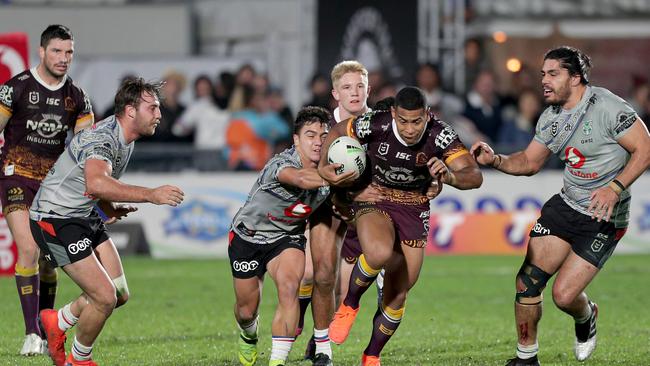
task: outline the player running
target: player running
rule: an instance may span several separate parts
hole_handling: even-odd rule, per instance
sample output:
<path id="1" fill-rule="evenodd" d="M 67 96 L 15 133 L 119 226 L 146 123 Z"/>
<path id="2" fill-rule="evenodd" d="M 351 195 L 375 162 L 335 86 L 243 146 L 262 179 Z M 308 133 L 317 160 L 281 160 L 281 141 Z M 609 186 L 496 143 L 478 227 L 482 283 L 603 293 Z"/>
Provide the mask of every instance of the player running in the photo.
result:
<path id="1" fill-rule="evenodd" d="M 526 149 L 509 155 L 494 154 L 493 149 L 484 142 L 478 142 L 470 148 L 478 162 L 511 175 L 532 175 L 538 172 L 551 154 L 556 154 L 565 162 L 564 185 L 560 193 L 549 199 L 542 208 L 541 216 L 531 231 L 526 257 L 516 277 L 515 316 L 518 338 L 516 357 L 508 361 L 508 366 L 538 365 L 537 325 L 542 316 L 542 292 L 552 276 L 557 273 L 552 292 L 553 300 L 558 308 L 573 317 L 575 324 L 575 337 L 574 353 L 577 360 L 584 361 L 591 355 L 596 345 L 596 322 L 599 307 L 590 300 L 584 291 L 611 255 L 627 228 L 629 216 L 630 194 L 629 187 L 650 165 L 650 137 L 646 128 L 629 104 L 606 89 L 589 85 L 590 58 L 577 49 L 564 46 L 547 51 L 541 72 L 544 97 L 549 106 L 539 118 L 535 136 Z"/>
<path id="2" fill-rule="evenodd" d="M 384 289 L 382 302 L 373 319 L 373 329 L 371 339 L 362 356 L 362 365 L 380 365 L 380 353 L 401 322 L 407 294 L 417 280 L 423 259 L 429 225 L 429 201 L 426 192 L 434 178 L 460 189 L 478 188 L 482 182 L 480 170 L 451 127 L 436 119 L 429 113 L 422 90 L 414 87 L 405 87 L 396 95 L 394 107 L 389 111 L 373 111 L 334 127 L 324 146 L 324 152 L 335 138 L 346 134 L 368 145 L 369 160 L 366 169 L 371 169 L 373 184 L 381 188 L 385 199 L 376 203 L 354 202 L 353 206 L 357 232 L 363 251 L 351 274 L 348 293 L 335 314 L 329 328 L 329 334 L 332 341 L 338 344 L 345 342 L 359 309 L 360 298 L 378 274 L 381 268 L 385 269 Z M 321 175 L 334 185 L 341 185 L 336 176 L 326 169 L 320 169 Z"/>
<path id="3" fill-rule="evenodd" d="M 41 311 L 40 318 L 47 336 L 49 353 L 56 366 L 96 365 L 91 358 L 94 343 L 114 308 L 125 303 L 130 295 L 119 255 L 101 219 L 94 209 L 97 203 L 111 222 L 135 211 L 134 207 L 115 202 L 146 202 L 176 206 L 183 201 L 183 192 L 177 187 L 166 185 L 154 189 L 124 184 L 118 180 L 124 172 L 134 147 L 134 141 L 143 136 L 153 135 L 160 120 L 159 84 L 146 83 L 142 78 L 126 79 L 120 87 L 115 98 L 115 114 L 76 135 L 43 181 L 30 210 L 31 231 L 46 259 L 54 266 L 62 267 L 66 273 L 83 291 L 82 295 L 58 311 L 50 309 Z M 65 351 L 66 331 L 78 323 L 70 354 L 66 357 Z"/>

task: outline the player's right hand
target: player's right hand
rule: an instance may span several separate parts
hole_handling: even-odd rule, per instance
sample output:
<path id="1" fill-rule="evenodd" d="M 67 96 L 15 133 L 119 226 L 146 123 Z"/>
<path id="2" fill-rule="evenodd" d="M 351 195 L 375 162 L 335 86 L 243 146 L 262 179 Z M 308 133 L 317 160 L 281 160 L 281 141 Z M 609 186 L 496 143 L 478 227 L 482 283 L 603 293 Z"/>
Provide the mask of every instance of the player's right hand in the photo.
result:
<path id="1" fill-rule="evenodd" d="M 318 171 L 321 177 L 325 180 L 331 185 L 336 186 L 343 187 L 351 185 L 358 177 L 357 171 L 349 171 L 341 174 L 337 174 L 336 171 L 337 168 L 341 167 L 342 164 L 334 163 L 332 164 L 328 164 L 323 166 L 319 166 Z"/>
<path id="2" fill-rule="evenodd" d="M 478 141 L 472 145 L 471 150 L 470 148 L 470 153 L 479 164 L 484 165 L 492 166 L 496 158 L 494 151 L 487 143 L 482 141 Z"/>
<path id="3" fill-rule="evenodd" d="M 168 185 L 164 185 L 156 188 L 151 191 L 151 196 L 148 202 L 158 205 L 164 205 L 177 206 L 183 201 L 184 197 L 184 192 L 179 188 L 175 186 Z"/>

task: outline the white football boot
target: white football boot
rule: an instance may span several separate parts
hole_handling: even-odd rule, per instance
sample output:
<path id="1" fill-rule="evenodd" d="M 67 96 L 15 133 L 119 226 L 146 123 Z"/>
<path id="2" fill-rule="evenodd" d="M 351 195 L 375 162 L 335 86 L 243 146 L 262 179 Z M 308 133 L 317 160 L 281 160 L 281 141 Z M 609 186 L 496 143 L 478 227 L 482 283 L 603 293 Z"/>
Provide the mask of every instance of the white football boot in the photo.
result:
<path id="1" fill-rule="evenodd" d="M 20 352 L 20 355 L 27 356 L 39 355 L 43 353 L 42 344 L 43 342 L 39 335 L 33 333 L 29 333 L 31 334 L 26 335 L 25 340 Z"/>
<path id="2" fill-rule="evenodd" d="M 584 361 L 590 357 L 596 347 L 596 322 L 598 314 L 598 306 L 594 303 L 590 301 L 589 304 L 592 310 L 592 314 L 589 320 L 584 324 L 576 324 L 576 338 L 575 342 L 574 351 L 575 356 L 578 361 Z M 579 331 L 579 327 L 582 327 L 582 332 L 586 332 L 586 328 L 588 325 L 588 339 L 582 343 L 578 339 L 577 334 Z"/>

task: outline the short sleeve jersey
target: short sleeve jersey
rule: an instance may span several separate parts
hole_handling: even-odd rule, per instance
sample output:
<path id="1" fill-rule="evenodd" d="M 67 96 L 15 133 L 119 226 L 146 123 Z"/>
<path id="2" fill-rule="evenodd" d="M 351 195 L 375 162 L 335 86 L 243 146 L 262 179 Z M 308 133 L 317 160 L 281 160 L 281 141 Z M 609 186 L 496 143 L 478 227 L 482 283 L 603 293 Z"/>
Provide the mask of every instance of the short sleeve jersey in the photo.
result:
<path id="1" fill-rule="evenodd" d="M 430 115 L 429 120 L 418 143 L 409 145 L 400 137 L 390 111 L 372 111 L 354 119 L 348 119 L 348 135 L 359 139 L 362 144 L 367 144 L 367 151 L 370 162 L 366 165 L 371 169 L 372 181 L 382 186 L 409 191 L 426 189 L 431 179 L 426 162 L 433 157 L 438 157 L 447 164 L 458 157 L 469 153 L 452 127 Z"/>
<path id="2" fill-rule="evenodd" d="M 89 196 L 86 191 L 84 168 L 86 162 L 90 159 L 104 160 L 112 166 L 112 178 L 118 179 L 123 175 L 133 150 L 134 143 L 126 143 L 123 131 L 115 116 L 111 116 L 87 129 L 81 131 L 74 136 L 65 151 L 56 162 L 43 181 L 30 210 L 30 218 L 38 220 L 42 217 L 68 218 L 88 217 L 99 199 Z"/>
<path id="3" fill-rule="evenodd" d="M 329 187 L 323 187 L 313 190 L 305 190 L 281 183 L 278 179 L 278 174 L 284 169 L 289 167 L 299 169 L 303 168 L 298 153 L 293 147 L 273 157 L 262 170 L 253 186 L 243 207 L 238 211 L 233 220 L 231 230 L 247 241 L 257 244 L 270 244 L 287 235 L 304 235 L 306 220 L 310 215 L 317 208 L 325 201 L 329 194 Z"/>
<path id="4" fill-rule="evenodd" d="M 535 140 L 545 145 L 565 163 L 563 188 L 560 195 L 569 206 L 586 215 L 591 215 L 587 210 L 590 204 L 590 196 L 593 191 L 607 184 L 619 174 L 629 160 L 630 155 L 617 141 L 627 133 L 638 117 L 630 105 L 622 99 L 606 89 L 598 87 L 587 87 L 581 100 L 572 110 L 564 110 L 558 106 L 550 106 L 541 115 L 537 124 Z M 617 227 L 626 227 L 629 220 L 630 191 L 626 190 L 621 193 L 619 201 L 613 210 L 612 221 Z"/>
<path id="5" fill-rule="evenodd" d="M 73 83 L 72 79 L 66 76 L 64 80 L 56 86 L 52 87 L 45 83 L 38 75 L 34 67 L 17 75 L 0 87 L 0 113 L 9 119 L 4 131 L 5 142 L 0 157 L 2 164 L 0 176 L 18 175 L 39 181 L 43 179 L 60 154 L 64 151 L 68 130 L 73 130 L 77 123 L 82 123 L 93 117 L 92 107 L 88 97 L 84 91 Z"/>

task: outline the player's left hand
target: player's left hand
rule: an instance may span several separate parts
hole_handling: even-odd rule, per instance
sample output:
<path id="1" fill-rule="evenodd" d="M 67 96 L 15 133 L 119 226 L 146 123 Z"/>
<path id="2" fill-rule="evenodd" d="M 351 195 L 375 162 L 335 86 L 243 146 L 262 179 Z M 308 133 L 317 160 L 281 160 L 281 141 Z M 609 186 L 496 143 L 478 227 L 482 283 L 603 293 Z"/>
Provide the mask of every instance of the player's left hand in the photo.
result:
<path id="1" fill-rule="evenodd" d="M 344 222 L 351 224 L 354 222 L 355 217 L 355 213 L 353 208 L 352 203 L 344 199 L 337 194 L 333 194 L 332 197 L 332 208 L 335 214 L 339 216 Z"/>
<path id="2" fill-rule="evenodd" d="M 108 225 L 112 224 L 116 222 L 124 217 L 128 216 L 129 213 L 134 212 L 138 210 L 138 208 L 132 205 L 122 204 L 117 204 L 115 203 L 111 205 L 113 207 L 104 207 L 103 211 L 108 218 L 104 223 Z"/>
<path id="3" fill-rule="evenodd" d="M 371 184 L 359 191 L 351 193 L 351 197 L 353 201 L 371 202 L 375 203 L 385 199 L 383 192 L 380 187 L 374 184 Z"/>
<path id="4" fill-rule="evenodd" d="M 614 208 L 619 199 L 618 194 L 608 186 L 599 188 L 592 192 L 590 204 L 588 208 L 588 212 L 591 213 L 591 218 L 596 219 L 598 223 L 602 220 L 609 222 L 611 216 Z"/>
<path id="5" fill-rule="evenodd" d="M 436 157 L 432 157 L 427 163 L 430 175 L 435 179 L 439 179 L 441 183 L 450 184 L 452 183 L 452 174 L 448 167 L 443 161 Z"/>
<path id="6" fill-rule="evenodd" d="M 332 164 L 328 164 L 318 168 L 318 171 L 321 177 L 331 185 L 335 186 L 344 187 L 352 185 L 354 181 L 359 177 L 356 171 L 350 171 L 339 174 L 336 173 L 336 169 L 342 165 L 337 163 Z"/>
<path id="7" fill-rule="evenodd" d="M 441 181 L 440 177 L 437 177 L 432 180 L 428 188 L 427 189 L 426 195 L 429 200 L 432 200 L 440 194 L 443 188 L 443 185 Z"/>

